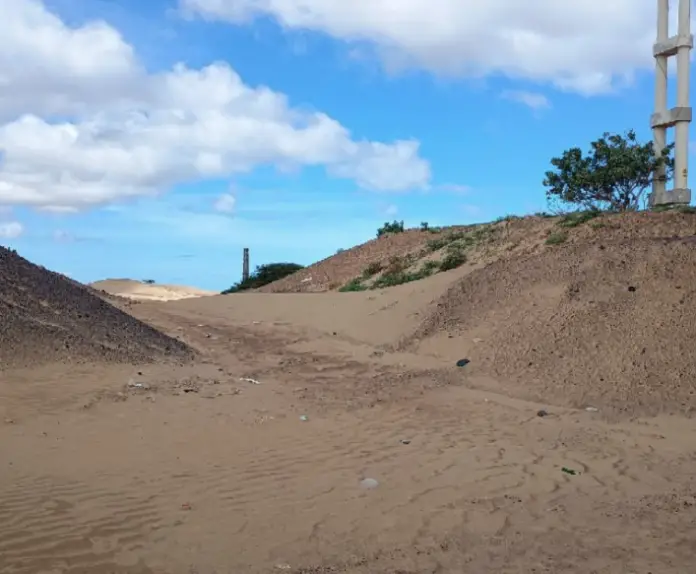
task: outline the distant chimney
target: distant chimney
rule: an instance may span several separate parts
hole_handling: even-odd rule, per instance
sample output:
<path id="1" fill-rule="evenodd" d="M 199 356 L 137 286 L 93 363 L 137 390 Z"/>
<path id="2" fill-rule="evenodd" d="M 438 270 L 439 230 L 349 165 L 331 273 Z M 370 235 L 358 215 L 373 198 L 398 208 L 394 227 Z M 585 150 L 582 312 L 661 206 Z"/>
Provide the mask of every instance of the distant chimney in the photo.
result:
<path id="1" fill-rule="evenodd" d="M 248 281 L 250 273 L 249 272 L 249 248 L 243 248 L 243 264 L 242 277 L 242 281 Z"/>

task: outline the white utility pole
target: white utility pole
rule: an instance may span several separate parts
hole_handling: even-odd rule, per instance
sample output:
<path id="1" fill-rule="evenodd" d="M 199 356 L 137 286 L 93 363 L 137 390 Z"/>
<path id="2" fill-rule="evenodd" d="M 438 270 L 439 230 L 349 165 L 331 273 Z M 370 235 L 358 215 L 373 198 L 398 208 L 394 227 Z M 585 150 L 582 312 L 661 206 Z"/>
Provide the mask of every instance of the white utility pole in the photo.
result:
<path id="1" fill-rule="evenodd" d="M 655 92 L 655 105 L 651 120 L 655 152 L 660 153 L 666 146 L 666 133 L 668 128 L 675 127 L 675 142 L 674 157 L 675 161 L 674 186 L 673 190 L 666 190 L 665 169 L 660 170 L 656 175 L 650 198 L 650 206 L 669 204 L 689 204 L 691 200 L 691 192 L 688 185 L 689 129 L 692 118 L 692 109 L 689 101 L 690 93 L 690 53 L 693 46 L 693 39 L 690 20 L 691 0 L 679 0 L 677 35 L 669 37 L 669 0 L 657 0 L 658 7 L 657 18 L 657 38 L 652 50 L 656 63 Z M 668 58 L 677 56 L 677 100 L 676 107 L 667 109 Z"/>

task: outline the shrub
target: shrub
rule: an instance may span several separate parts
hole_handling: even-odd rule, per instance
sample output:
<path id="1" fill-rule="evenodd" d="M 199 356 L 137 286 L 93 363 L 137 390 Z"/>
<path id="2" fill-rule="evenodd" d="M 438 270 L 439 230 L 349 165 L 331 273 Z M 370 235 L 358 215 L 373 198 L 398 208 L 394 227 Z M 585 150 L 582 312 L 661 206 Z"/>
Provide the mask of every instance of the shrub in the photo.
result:
<path id="1" fill-rule="evenodd" d="M 379 273 L 383 268 L 382 262 L 373 262 L 368 265 L 363 271 L 362 276 L 366 279 L 371 277 Z"/>
<path id="2" fill-rule="evenodd" d="M 377 238 L 382 237 L 383 235 L 399 233 L 404 232 L 404 222 L 395 220 L 391 223 L 387 222 L 380 228 L 377 231 Z"/>
<path id="3" fill-rule="evenodd" d="M 558 245 L 566 242 L 568 238 L 568 233 L 564 231 L 562 232 L 557 232 L 550 234 L 545 243 L 548 245 Z"/>
<path id="4" fill-rule="evenodd" d="M 362 284 L 359 278 L 354 278 L 346 284 L 339 289 L 339 292 L 355 292 L 368 290 L 366 286 Z"/>
<path id="5" fill-rule="evenodd" d="M 460 249 L 451 249 L 440 262 L 439 267 L 441 271 L 446 271 L 451 270 L 457 268 L 466 263 L 467 259 L 466 254 Z"/>
<path id="6" fill-rule="evenodd" d="M 576 227 L 601 216 L 603 212 L 596 210 L 588 210 L 586 211 L 578 211 L 564 215 L 558 223 L 559 227 L 572 228 Z"/>
<path id="7" fill-rule="evenodd" d="M 229 288 L 222 292 L 222 294 L 229 294 L 247 290 L 259 288 L 288 276 L 304 268 L 301 264 L 282 262 L 280 263 L 273 263 L 257 266 L 255 270 L 247 280 L 238 282 Z"/>

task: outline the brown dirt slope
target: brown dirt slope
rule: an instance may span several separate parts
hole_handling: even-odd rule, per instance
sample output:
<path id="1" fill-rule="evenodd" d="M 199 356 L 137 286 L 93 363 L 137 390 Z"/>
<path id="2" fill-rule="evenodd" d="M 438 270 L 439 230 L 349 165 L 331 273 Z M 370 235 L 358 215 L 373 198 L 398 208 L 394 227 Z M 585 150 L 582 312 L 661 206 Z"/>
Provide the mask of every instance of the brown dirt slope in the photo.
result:
<path id="1" fill-rule="evenodd" d="M 320 261 L 292 275 L 256 290 L 269 293 L 322 292 L 340 289 L 350 282 L 358 282 L 359 290 L 388 287 L 427 277 L 439 272 L 453 269 L 464 265 L 485 263 L 496 259 L 511 251 L 519 252 L 541 244 L 554 220 L 540 217 L 518 218 L 487 224 L 438 228 L 429 231 L 411 230 L 378 238 Z"/>
<path id="2" fill-rule="evenodd" d="M 643 213 L 624 216 L 606 216 L 568 231 L 567 239 L 562 243 L 499 260 L 458 280 L 434 307 L 417 332 L 403 341 L 402 348 L 414 347 L 450 360 L 469 357 L 471 372 L 492 376 L 495 380 L 517 383 L 516 395 L 575 406 L 595 405 L 603 409 L 654 415 L 661 411 L 690 413 L 696 406 L 696 354 L 692 351 L 696 335 L 696 215 L 669 213 Z"/>
<path id="3" fill-rule="evenodd" d="M 409 230 L 404 232 L 386 236 L 369 241 L 361 245 L 340 252 L 305 268 L 291 275 L 257 290 L 259 292 L 273 293 L 308 292 L 322 292 L 337 289 L 353 278 L 361 274 L 366 267 L 372 263 L 384 261 L 394 257 L 402 257 L 418 250 L 432 234 L 417 230 Z"/>
<path id="4" fill-rule="evenodd" d="M 169 337 L 118 309 L 97 295 L 93 290 L 63 276 L 33 264 L 12 251 L 0 247 L 0 369 L 57 361 L 101 360 L 111 362 L 149 362 L 165 358 L 187 359 L 192 357 L 192 351 L 182 343 Z"/>

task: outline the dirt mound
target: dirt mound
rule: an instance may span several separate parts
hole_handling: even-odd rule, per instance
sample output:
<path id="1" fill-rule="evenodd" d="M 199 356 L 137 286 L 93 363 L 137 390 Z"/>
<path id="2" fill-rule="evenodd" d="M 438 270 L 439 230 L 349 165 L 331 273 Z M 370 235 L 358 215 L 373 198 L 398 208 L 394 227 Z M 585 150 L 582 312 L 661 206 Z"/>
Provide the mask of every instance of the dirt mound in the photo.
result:
<path id="1" fill-rule="evenodd" d="M 204 290 L 193 287 L 163 284 L 150 284 L 130 279 L 107 279 L 91 283 L 90 287 L 111 295 L 137 301 L 169 301 L 200 297 L 205 296 L 217 295 L 218 292 Z"/>
<path id="2" fill-rule="evenodd" d="M 691 351 L 696 335 L 696 217 L 687 215 L 643 214 L 608 218 L 604 225 L 574 230 L 565 243 L 522 256 L 500 260 L 471 273 L 454 284 L 438 303 L 417 332 L 403 342 L 402 347 L 413 347 L 449 359 L 470 358 L 472 371 L 520 385 L 513 392 L 522 397 L 577 406 L 589 406 L 646 414 L 662 412 L 690 412 L 696 405 L 696 355 Z"/>
<path id="3" fill-rule="evenodd" d="M 169 337 L 118 309 L 100 297 L 92 290 L 66 277 L 33 264 L 11 251 L 0 246 L 0 367 L 7 368 L 57 361 L 71 361 L 98 360 L 112 362 L 149 362 L 165 358 L 186 359 L 193 357 L 193 352 L 182 343 Z"/>
<path id="4" fill-rule="evenodd" d="M 273 293 L 310 292 L 321 292 L 337 289 L 355 277 L 360 275 L 370 264 L 382 262 L 391 258 L 403 257 L 418 250 L 428 239 L 432 237 L 431 233 L 418 230 L 409 230 L 404 232 L 384 236 L 344 251 L 313 264 L 291 275 L 257 290 L 259 292 Z"/>

